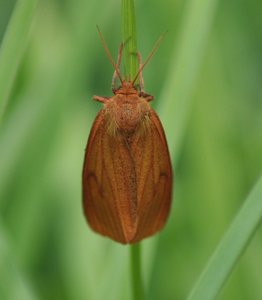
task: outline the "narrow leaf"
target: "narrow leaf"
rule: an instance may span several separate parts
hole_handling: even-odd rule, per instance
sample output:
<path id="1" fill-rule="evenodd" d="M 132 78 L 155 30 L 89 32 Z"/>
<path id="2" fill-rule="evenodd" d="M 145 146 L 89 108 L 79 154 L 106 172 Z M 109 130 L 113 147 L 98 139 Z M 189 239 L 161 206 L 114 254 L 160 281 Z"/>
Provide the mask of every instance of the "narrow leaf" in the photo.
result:
<path id="1" fill-rule="evenodd" d="M 12 85 L 15 79 L 19 65 L 23 56 L 27 43 L 30 29 L 33 18 L 34 17 L 37 0 L 18 0 L 9 23 L 3 40 L 1 45 L 0 54 L 0 123 L 8 101 L 8 98 L 11 91 Z"/>
<path id="2" fill-rule="evenodd" d="M 190 0 L 187 4 L 183 21 L 181 25 L 181 31 L 179 37 L 175 37 L 175 43 L 174 54 L 170 61 L 170 67 L 168 76 L 163 87 L 163 91 L 158 102 L 159 104 L 159 114 L 164 126 L 165 130 L 174 134 L 168 135 L 168 139 L 171 155 L 175 163 L 179 156 L 181 146 L 183 142 L 191 106 L 192 93 L 197 81 L 198 75 L 205 49 L 213 22 L 218 0 Z"/>
<path id="3" fill-rule="evenodd" d="M 246 200 L 233 222 L 215 251 L 202 275 L 187 300 L 212 300 L 216 298 L 230 274 L 246 248 L 259 225 L 262 219 L 262 175 L 259 180 Z"/>

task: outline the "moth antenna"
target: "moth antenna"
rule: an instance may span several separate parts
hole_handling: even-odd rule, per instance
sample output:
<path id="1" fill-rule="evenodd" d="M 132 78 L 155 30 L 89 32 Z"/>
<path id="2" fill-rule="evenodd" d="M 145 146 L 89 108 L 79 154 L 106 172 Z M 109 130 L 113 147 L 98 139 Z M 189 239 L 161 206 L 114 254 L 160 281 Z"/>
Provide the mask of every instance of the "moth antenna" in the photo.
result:
<path id="1" fill-rule="evenodd" d="M 116 73 L 119 78 L 119 79 L 121 83 L 122 84 L 123 84 L 123 80 L 119 71 L 116 65 L 106 43 L 101 31 L 98 26 L 98 25 L 96 26 L 98 31 L 101 42 L 104 49 L 108 58 Z"/>
<path id="2" fill-rule="evenodd" d="M 155 53 L 156 51 L 159 47 L 165 36 L 167 32 L 167 31 L 165 32 L 159 37 L 154 46 L 152 50 L 149 54 L 145 61 L 141 66 L 138 71 L 135 77 L 132 82 L 132 85 L 134 85 L 139 75 L 142 71 L 146 65 Z"/>

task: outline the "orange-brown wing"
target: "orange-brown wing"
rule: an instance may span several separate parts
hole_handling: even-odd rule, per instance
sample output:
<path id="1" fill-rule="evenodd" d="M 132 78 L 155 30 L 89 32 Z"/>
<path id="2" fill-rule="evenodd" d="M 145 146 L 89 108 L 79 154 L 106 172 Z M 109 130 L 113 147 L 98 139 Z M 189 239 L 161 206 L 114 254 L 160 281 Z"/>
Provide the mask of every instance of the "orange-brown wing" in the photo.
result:
<path id="1" fill-rule="evenodd" d="M 148 118 L 144 120 L 144 124 L 138 130 L 132 143 L 131 150 L 135 162 L 137 179 L 137 194 L 138 198 L 137 217 L 138 221 L 136 234 L 131 243 L 137 242 L 146 237 L 152 235 L 163 227 L 167 219 L 170 208 L 172 192 L 172 170 L 170 158 L 165 135 L 160 121 L 156 113 L 152 109 Z"/>
<path id="2" fill-rule="evenodd" d="M 111 120 L 108 120 L 109 116 L 105 114 L 105 110 L 101 110 L 93 124 L 87 145 L 84 164 L 82 181 L 83 187 L 83 206 L 85 215 L 89 224 L 93 230 L 101 234 L 109 237 L 121 243 L 128 243 L 132 238 L 135 232 L 136 206 L 137 197 L 136 186 L 136 177 L 134 163 L 129 150 L 125 139 L 118 133 L 113 134 L 109 129 Z"/>

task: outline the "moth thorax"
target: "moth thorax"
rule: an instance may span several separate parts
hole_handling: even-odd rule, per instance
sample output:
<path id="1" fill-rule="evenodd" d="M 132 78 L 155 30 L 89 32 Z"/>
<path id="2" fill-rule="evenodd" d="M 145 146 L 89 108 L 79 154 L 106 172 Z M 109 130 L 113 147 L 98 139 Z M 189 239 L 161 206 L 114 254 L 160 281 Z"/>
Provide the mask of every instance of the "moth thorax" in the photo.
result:
<path id="1" fill-rule="evenodd" d="M 130 97 L 130 100 L 127 96 L 122 98 L 120 95 L 117 95 L 115 100 L 106 107 L 107 112 L 110 116 L 110 119 L 114 120 L 115 125 L 117 130 L 128 133 L 131 133 L 135 131 L 143 121 L 148 114 L 150 109 L 149 104 L 143 99 L 139 97 Z"/>

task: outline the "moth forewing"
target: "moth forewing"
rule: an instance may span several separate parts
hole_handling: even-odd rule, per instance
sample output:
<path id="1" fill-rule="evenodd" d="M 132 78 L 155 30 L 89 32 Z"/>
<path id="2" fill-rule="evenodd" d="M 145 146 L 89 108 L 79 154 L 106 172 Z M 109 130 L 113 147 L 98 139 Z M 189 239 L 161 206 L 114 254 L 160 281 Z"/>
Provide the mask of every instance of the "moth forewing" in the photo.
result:
<path id="1" fill-rule="evenodd" d="M 137 172 L 138 192 L 138 202 L 137 215 L 138 222 L 136 235 L 132 242 L 137 242 L 146 237 L 152 235 L 161 229 L 164 225 L 168 216 L 170 208 L 171 200 L 172 172 L 168 150 L 164 132 L 161 124 L 155 112 L 151 110 L 149 118 L 147 133 L 143 138 L 138 136 L 138 140 L 134 142 L 131 150 L 135 158 Z"/>
<path id="2" fill-rule="evenodd" d="M 130 179 L 121 177 L 124 175 L 124 169 L 131 171 L 133 167 L 130 163 L 130 157 L 124 157 L 129 155 L 122 143 L 119 139 L 112 139 L 108 134 L 105 127 L 104 110 L 96 120 L 99 124 L 95 123 L 92 129 L 86 152 L 83 175 L 83 201 L 84 211 L 87 218 L 88 222 L 93 229 L 103 235 L 109 236 L 113 239 L 122 243 L 127 243 L 134 221 L 134 214 L 132 205 L 134 196 L 132 189 L 126 192 Z M 123 215 L 123 218 L 118 217 Z"/>

